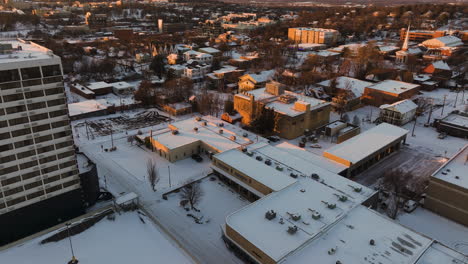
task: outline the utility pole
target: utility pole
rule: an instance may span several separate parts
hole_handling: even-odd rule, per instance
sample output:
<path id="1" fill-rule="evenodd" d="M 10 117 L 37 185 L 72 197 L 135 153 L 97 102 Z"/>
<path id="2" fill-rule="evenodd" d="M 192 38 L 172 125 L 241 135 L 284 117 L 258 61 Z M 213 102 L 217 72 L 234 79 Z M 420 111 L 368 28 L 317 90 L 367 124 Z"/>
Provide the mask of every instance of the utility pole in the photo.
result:
<path id="1" fill-rule="evenodd" d="M 417 115 L 415 115 L 414 118 L 414 123 L 412 131 L 412 135 L 414 138 L 415 134 L 414 134 L 417 121 Z"/>
<path id="2" fill-rule="evenodd" d="M 169 174 L 168 180 L 169 178 L 169 186 L 171 189 L 171 178 L 170 169 L 170 165 L 168 165 L 168 174 L 169 172 L 168 176 Z"/>
<path id="3" fill-rule="evenodd" d="M 448 95 L 444 95 L 444 96 L 443 104 L 441 112 L 441 117 L 443 114 L 445 105 L 446 97 Z"/>
<path id="4" fill-rule="evenodd" d="M 111 128 L 110 130 L 111 139 L 112 149 L 114 148 L 113 136 L 113 132 Z"/>
<path id="5" fill-rule="evenodd" d="M 72 259 L 67 263 L 70 264 L 78 264 L 78 259 L 75 258 L 74 252 L 73 248 L 72 243 L 70 232 L 69 226 L 70 228 L 70 223 L 66 223 L 67 230 L 70 246 L 72 255 Z"/>
<path id="6" fill-rule="evenodd" d="M 456 97 L 454 105 L 454 108 L 456 108 L 457 101 L 459 92 L 459 88 L 457 86 Z"/>
<path id="7" fill-rule="evenodd" d="M 154 147 L 152 143 L 153 138 L 152 134 L 152 130 L 150 130 L 150 137 L 151 149 L 153 153 L 154 151 Z"/>
<path id="8" fill-rule="evenodd" d="M 433 109 L 433 101 L 431 100 L 430 112 L 429 113 L 427 124 L 429 125 L 430 123 L 430 121 Z"/>
<path id="9" fill-rule="evenodd" d="M 87 138 L 88 142 L 89 140 L 88 124 L 87 121 L 85 121 L 85 127 Z"/>

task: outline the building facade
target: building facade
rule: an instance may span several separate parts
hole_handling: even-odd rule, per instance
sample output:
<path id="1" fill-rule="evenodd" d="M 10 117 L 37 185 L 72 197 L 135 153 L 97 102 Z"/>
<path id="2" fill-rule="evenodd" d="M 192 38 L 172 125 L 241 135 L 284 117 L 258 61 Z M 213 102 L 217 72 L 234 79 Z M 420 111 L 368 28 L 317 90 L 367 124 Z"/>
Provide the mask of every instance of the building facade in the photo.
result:
<path id="1" fill-rule="evenodd" d="M 0 245 L 13 241 L 81 214 L 84 210 L 81 186 L 76 160 L 71 130 L 62 80 L 62 71 L 61 60 L 49 50 L 34 43 L 17 40 L 3 41 L 0 65 L 0 223 Z"/>
<path id="2" fill-rule="evenodd" d="M 333 45 L 337 43 L 339 35 L 338 31 L 333 29 L 313 28 L 288 28 L 288 39 L 296 43 L 313 43 L 320 44 Z"/>

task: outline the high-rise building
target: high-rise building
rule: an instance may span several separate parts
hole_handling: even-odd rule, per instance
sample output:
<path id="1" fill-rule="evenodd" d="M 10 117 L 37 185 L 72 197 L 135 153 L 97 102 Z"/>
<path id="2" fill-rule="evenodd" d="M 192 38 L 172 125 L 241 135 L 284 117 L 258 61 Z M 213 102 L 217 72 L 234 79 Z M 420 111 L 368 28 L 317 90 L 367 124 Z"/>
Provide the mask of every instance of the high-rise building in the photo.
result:
<path id="1" fill-rule="evenodd" d="M 318 44 L 335 45 L 338 40 L 339 35 L 338 31 L 333 29 L 315 28 L 288 28 L 288 39 L 296 43 L 309 44 L 314 44 L 312 43 Z"/>
<path id="2" fill-rule="evenodd" d="M 20 40 L 0 41 L 0 227 L 0 245 L 10 242 L 82 214 L 84 210 L 83 193 L 81 187 L 63 84 L 61 59 L 49 50 L 34 43 Z"/>

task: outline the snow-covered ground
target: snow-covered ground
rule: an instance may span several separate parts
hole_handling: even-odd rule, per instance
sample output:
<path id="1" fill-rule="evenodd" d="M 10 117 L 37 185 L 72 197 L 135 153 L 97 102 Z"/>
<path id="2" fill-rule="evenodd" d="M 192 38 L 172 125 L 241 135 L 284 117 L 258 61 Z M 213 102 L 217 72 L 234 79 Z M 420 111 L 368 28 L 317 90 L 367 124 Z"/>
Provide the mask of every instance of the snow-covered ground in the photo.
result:
<path id="1" fill-rule="evenodd" d="M 420 207 L 411 213 L 407 213 L 403 212 L 398 216 L 397 221 L 406 226 L 414 230 L 432 238 L 448 246 L 453 248 L 462 253 L 468 255 L 468 228 L 464 226 L 449 220 L 423 208 Z"/>
<path id="2" fill-rule="evenodd" d="M 73 246 L 75 254 L 80 263 L 102 263 L 123 264 L 136 263 L 143 264 L 190 263 L 194 263 L 189 256 L 188 256 L 162 233 L 147 217 L 141 216 L 136 212 L 121 213 L 121 215 L 117 214 L 114 222 L 105 218 L 87 230 L 72 237 Z M 48 234 L 29 241 L 24 244 L 14 247 L 0 253 L 0 263 L 12 263 L 62 264 L 67 263 L 71 258 L 71 253 L 68 239 L 44 244 L 39 242 L 52 234 Z M 140 216 L 144 220 L 144 224 L 140 219 Z"/>

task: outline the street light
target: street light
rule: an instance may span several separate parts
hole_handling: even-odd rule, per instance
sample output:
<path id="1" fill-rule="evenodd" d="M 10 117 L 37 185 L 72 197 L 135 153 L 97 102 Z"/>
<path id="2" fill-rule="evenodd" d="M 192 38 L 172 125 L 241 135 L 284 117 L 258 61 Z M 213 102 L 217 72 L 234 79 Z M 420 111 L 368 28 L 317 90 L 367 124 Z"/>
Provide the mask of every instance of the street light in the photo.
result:
<path id="1" fill-rule="evenodd" d="M 72 242 L 70 232 L 69 226 L 70 228 L 70 223 L 66 223 L 67 230 L 70 246 L 72 255 L 72 259 L 67 263 L 70 264 L 77 264 L 79 263 L 78 259 L 75 258 L 74 254 L 73 245 L 72 247 Z"/>

